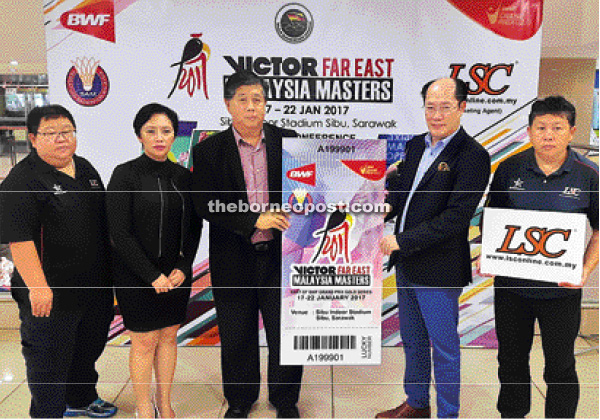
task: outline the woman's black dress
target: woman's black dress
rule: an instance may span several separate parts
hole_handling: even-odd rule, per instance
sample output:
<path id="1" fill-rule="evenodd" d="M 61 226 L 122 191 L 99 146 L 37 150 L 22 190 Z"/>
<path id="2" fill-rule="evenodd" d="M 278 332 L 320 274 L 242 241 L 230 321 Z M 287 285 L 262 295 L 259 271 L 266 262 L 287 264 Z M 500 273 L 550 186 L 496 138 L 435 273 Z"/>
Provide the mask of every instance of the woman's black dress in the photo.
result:
<path id="1" fill-rule="evenodd" d="M 144 155 L 116 167 L 107 188 L 107 208 L 110 234 L 114 252 L 113 267 L 115 290 L 120 312 L 126 328 L 132 331 L 141 332 L 152 331 L 185 322 L 192 281 L 192 265 L 199 243 L 202 221 L 195 216 L 190 194 L 191 174 L 188 170 L 170 161 L 159 162 Z M 157 294 L 152 284 L 161 274 L 168 276 L 175 267 L 179 269 L 187 276 L 183 284 L 169 292 Z"/>

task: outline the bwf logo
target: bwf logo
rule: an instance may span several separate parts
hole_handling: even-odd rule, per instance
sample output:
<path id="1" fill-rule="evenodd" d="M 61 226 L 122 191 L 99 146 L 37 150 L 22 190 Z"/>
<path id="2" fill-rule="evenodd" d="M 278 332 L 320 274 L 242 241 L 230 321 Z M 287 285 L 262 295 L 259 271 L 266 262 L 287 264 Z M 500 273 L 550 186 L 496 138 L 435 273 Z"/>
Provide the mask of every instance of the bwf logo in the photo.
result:
<path id="1" fill-rule="evenodd" d="M 100 14 L 96 15 L 92 14 L 87 15 L 85 14 L 72 14 L 68 16 L 66 27 L 67 26 L 69 27 L 74 26 L 102 26 L 110 20 L 111 16 L 108 14 Z"/>
<path id="2" fill-rule="evenodd" d="M 501 247 L 496 249 L 497 252 L 520 255 L 525 255 L 534 256 L 540 254 L 548 258 L 558 258 L 565 254 L 566 248 L 552 253 L 548 248 L 547 242 L 555 235 L 561 236 L 564 241 L 568 241 L 571 234 L 571 229 L 551 229 L 535 227 L 528 228 L 524 233 L 524 237 L 525 241 L 517 242 L 513 244 L 514 235 L 521 230 L 522 226 L 505 225 L 506 233 Z"/>
<path id="3" fill-rule="evenodd" d="M 300 182 L 308 185 L 315 186 L 316 182 L 316 164 L 315 163 L 307 165 L 296 168 L 288 170 L 286 174 L 287 178 L 291 180 Z"/>
<path id="4" fill-rule="evenodd" d="M 114 2 L 110 0 L 89 0 L 81 3 L 74 8 L 64 13 L 60 17 L 60 23 L 67 29 L 115 43 Z"/>

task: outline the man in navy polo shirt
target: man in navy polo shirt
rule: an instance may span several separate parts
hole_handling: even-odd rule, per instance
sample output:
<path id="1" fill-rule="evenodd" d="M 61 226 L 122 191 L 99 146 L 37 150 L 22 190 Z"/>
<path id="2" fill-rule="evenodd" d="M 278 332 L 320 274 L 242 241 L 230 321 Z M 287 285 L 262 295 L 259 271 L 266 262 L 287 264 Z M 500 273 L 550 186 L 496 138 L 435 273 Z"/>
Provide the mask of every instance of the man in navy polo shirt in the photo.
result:
<path id="1" fill-rule="evenodd" d="M 33 108 L 27 119 L 28 137 L 33 147 L 32 152 L 12 169 L 0 186 L 0 242 L 9 243 L 16 269 L 12 280 L 11 293 L 18 304 L 21 323 L 21 338 L 31 396 L 30 416 L 34 418 L 61 418 L 67 416 L 111 417 L 118 410 L 115 406 L 99 398 L 96 389 L 98 376 L 94 364 L 103 351 L 113 315 L 113 296 L 108 261 L 109 249 L 104 200 L 104 187 L 97 172 L 88 161 L 74 154 L 76 149 L 75 122 L 70 112 L 58 104 Z"/>
<path id="2" fill-rule="evenodd" d="M 569 146 L 575 132 L 576 111 L 573 105 L 560 95 L 534 101 L 529 118 L 528 134 L 533 147 L 502 162 L 495 173 L 489 196 L 488 207 L 579 213 L 586 213 L 593 231 L 585 253 L 581 285 L 545 282 L 499 276 L 495 277 L 495 318 L 499 349 L 498 353 L 500 389 L 497 407 L 503 418 L 522 418 L 530 411 L 531 397 L 531 381 L 529 367 L 529 355 L 533 340 L 535 319 L 539 324 L 545 362 L 544 379 L 547 384 L 545 414 L 547 418 L 571 418 L 575 417 L 579 396 L 579 385 L 575 367 L 574 346 L 580 324 L 581 289 L 598 263 L 598 166 L 574 151 Z"/>

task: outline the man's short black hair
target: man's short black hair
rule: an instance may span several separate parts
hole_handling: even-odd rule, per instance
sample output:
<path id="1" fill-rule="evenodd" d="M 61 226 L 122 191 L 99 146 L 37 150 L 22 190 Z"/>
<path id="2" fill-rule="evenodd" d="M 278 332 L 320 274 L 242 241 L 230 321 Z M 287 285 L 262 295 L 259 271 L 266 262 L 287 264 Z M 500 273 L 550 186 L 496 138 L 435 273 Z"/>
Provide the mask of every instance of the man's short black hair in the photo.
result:
<path id="1" fill-rule="evenodd" d="M 266 100 L 268 89 L 268 85 L 257 75 L 253 72 L 248 70 L 240 70 L 231 75 L 227 80 L 224 87 L 224 98 L 228 100 L 232 99 L 235 95 L 238 88 L 242 86 L 247 86 L 258 85 L 262 86 L 264 94 Z"/>
<path id="2" fill-rule="evenodd" d="M 538 99 L 532 104 L 531 111 L 529 115 L 529 126 L 532 126 L 535 117 L 549 114 L 561 116 L 565 117 L 568 121 L 570 127 L 574 127 L 576 119 L 576 110 L 573 104 L 562 96 L 557 95 L 547 97 L 544 99 Z"/>
<path id="3" fill-rule="evenodd" d="M 468 94 L 468 86 L 462 79 L 456 78 L 452 78 L 455 82 L 455 93 L 454 95 L 458 102 L 459 106 L 462 102 L 466 102 Z M 442 78 L 438 78 L 428 82 L 422 87 L 421 94 L 424 103 L 425 102 L 428 89 L 432 84 L 441 79 Z"/>
<path id="4" fill-rule="evenodd" d="M 165 115 L 170 120 L 176 136 L 178 132 L 179 122 L 177 113 L 173 110 L 161 104 L 155 103 L 151 103 L 146 105 L 145 105 L 139 110 L 134 119 L 133 126 L 136 134 L 138 138 L 141 138 L 141 129 L 143 125 L 151 119 L 154 115 L 161 114 Z"/>
<path id="5" fill-rule="evenodd" d="M 60 105 L 55 104 L 51 105 L 39 106 L 34 108 L 28 113 L 26 122 L 27 128 L 29 134 L 37 134 L 41 121 L 47 119 L 54 119 L 64 117 L 68 119 L 76 129 L 76 125 L 72 114 L 67 109 Z"/>

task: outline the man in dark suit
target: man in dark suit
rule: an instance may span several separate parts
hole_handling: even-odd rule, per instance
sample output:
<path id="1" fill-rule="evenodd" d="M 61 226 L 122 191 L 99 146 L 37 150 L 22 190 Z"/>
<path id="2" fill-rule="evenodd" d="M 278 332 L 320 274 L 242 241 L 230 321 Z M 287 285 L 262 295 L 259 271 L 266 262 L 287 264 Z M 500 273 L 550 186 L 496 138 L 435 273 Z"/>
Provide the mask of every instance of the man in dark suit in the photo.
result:
<path id="1" fill-rule="evenodd" d="M 269 204 L 281 204 L 282 138 L 298 136 L 294 131 L 281 129 L 264 122 L 266 110 L 266 89 L 261 79 L 250 71 L 240 71 L 230 76 L 225 85 L 225 103 L 232 118 L 232 127 L 201 142 L 193 148 L 195 204 L 197 211 L 210 222 L 209 253 L 210 270 L 221 341 L 221 355 L 224 393 L 229 405 L 225 418 L 245 418 L 259 395 L 260 378 L 259 367 L 258 312 L 261 312 L 269 347 L 268 372 L 269 400 L 276 409 L 278 418 L 300 417 L 297 407 L 302 373 L 302 366 L 280 366 L 281 256 L 281 232 L 289 227 L 288 215 L 282 212 L 269 210 Z"/>
<path id="2" fill-rule="evenodd" d="M 422 89 L 428 133 L 415 137 L 407 143 L 405 160 L 399 165 L 397 178 L 391 180 L 388 201 L 391 207 L 387 220 L 397 216 L 395 234 L 384 237 L 379 245 L 385 254 L 390 255 L 389 268 L 396 267 L 400 329 L 406 360 L 404 383 L 407 400 L 398 407 L 378 414 L 377 418 L 427 418 L 431 416 L 429 400 L 432 361 L 430 343 L 433 348 L 433 362 L 436 382 L 438 418 L 457 418 L 459 413 L 460 359 L 458 328 L 458 299 L 464 286 L 472 281 L 470 247 L 467 239 L 470 220 L 486 188 L 490 174 L 490 157 L 486 150 L 465 132 L 460 122 L 466 106 L 467 85 L 459 79 L 439 79 L 427 83 Z"/>

